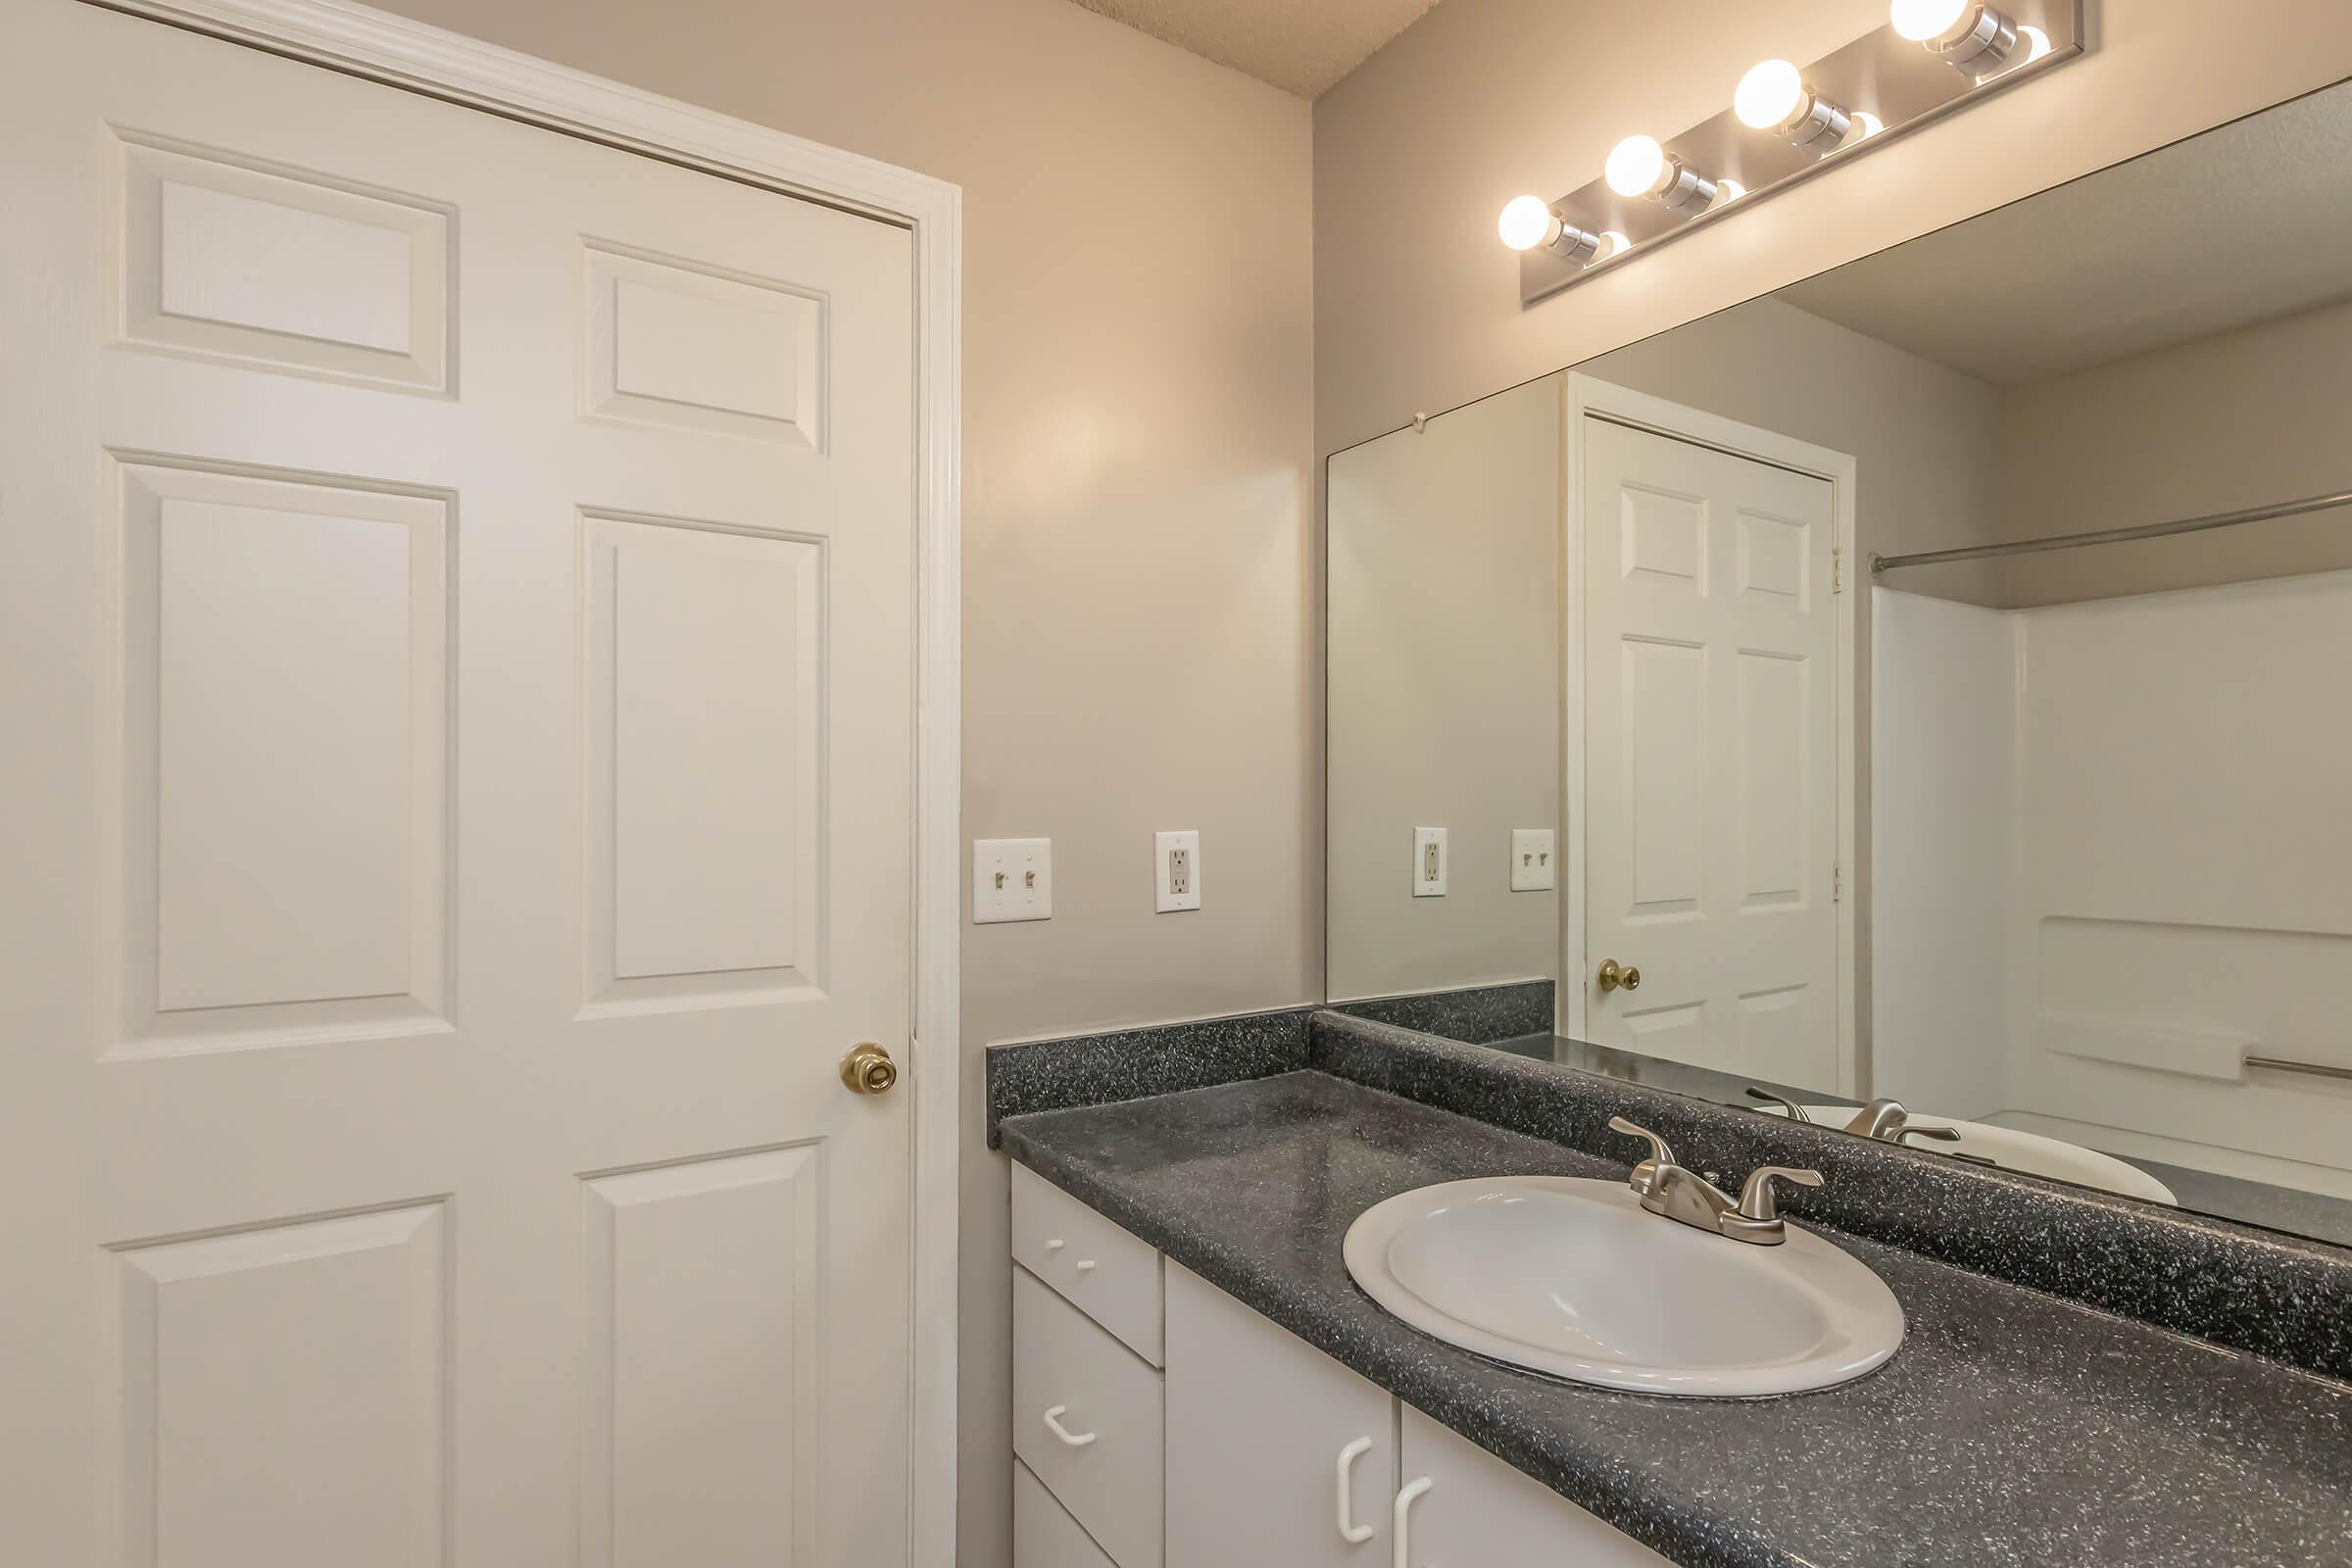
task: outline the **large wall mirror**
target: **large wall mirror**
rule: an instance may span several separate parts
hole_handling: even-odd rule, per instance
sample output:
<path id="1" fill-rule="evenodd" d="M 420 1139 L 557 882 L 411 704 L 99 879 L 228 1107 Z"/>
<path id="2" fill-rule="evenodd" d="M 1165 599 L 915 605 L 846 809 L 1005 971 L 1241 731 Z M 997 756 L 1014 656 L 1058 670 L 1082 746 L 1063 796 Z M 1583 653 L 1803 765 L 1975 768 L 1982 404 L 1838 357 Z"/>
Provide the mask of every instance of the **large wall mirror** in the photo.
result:
<path id="1" fill-rule="evenodd" d="M 2352 1244 L 2352 83 L 2307 96 L 1338 454 L 1328 463 L 1329 986 L 1332 1002 L 1481 1044 L 2020 1171 Z"/>

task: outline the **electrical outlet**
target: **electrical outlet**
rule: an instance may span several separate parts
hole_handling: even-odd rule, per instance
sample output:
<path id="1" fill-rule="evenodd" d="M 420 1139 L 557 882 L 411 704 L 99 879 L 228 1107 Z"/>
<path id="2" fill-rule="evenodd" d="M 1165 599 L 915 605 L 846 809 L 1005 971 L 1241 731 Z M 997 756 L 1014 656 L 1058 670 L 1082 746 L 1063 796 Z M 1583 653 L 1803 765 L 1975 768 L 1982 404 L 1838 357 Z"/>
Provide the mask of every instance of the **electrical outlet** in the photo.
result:
<path id="1" fill-rule="evenodd" d="M 973 841 L 972 916 L 974 924 L 1044 920 L 1052 917 L 1052 878 L 1051 840 L 1039 838 Z"/>
<path id="2" fill-rule="evenodd" d="M 1510 886 L 1513 891 L 1535 891 L 1549 890 L 1555 888 L 1555 869 L 1553 865 L 1554 832 L 1550 829 L 1514 829 L 1511 838 Z"/>
<path id="3" fill-rule="evenodd" d="M 1198 909 L 1201 906 L 1200 883 L 1200 836 L 1197 829 L 1154 833 L 1155 911 L 1164 912 Z"/>
<path id="4" fill-rule="evenodd" d="M 1415 827 L 1413 843 L 1412 897 L 1446 897 L 1447 876 L 1447 829 L 1444 827 Z"/>

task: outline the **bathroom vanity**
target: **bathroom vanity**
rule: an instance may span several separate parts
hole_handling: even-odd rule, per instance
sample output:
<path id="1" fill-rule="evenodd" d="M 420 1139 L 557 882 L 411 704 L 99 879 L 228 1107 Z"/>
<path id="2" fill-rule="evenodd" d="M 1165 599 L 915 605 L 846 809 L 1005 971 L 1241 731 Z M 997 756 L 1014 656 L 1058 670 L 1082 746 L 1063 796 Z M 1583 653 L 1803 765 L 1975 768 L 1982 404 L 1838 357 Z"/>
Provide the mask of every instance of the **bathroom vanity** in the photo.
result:
<path id="1" fill-rule="evenodd" d="M 1644 1568 L 1665 1559 L 1393 1396 L 1024 1167 L 1013 1185 L 1015 1450 L 1015 1538 L 1018 1568 L 1211 1568 L 1256 1562 L 1313 1568 L 1394 1560 L 1536 1561 L 1548 1549 L 1594 1568 Z"/>
<path id="2" fill-rule="evenodd" d="M 998 1049 L 990 1063 L 996 1137 L 1013 1159 L 1015 1561 L 1023 1568 L 1320 1564 L 1413 1568 L 1540 1563 L 1717 1568 L 1880 1568 L 1944 1562 L 2289 1568 L 2352 1556 L 2352 1265 L 2318 1248 L 2296 1260 L 2259 1233 L 2128 1200 L 1984 1176 L 1935 1156 L 1728 1108 L 1671 1115 L 1670 1096 L 1325 1012 Z M 1378 1306 L 1348 1275 L 1343 1242 L 1367 1209 L 1433 1183 L 1508 1174 L 1627 1181 L 1633 1149 L 1593 1152 L 1617 1109 L 1730 1166 L 1768 1147 L 1782 1163 L 1824 1166 L 1824 1187 L 1788 1195 L 1789 1216 L 1867 1266 L 1902 1303 L 1902 1348 L 1871 1374 L 1817 1393 L 1740 1400 L 1634 1395 L 1538 1375 L 1446 1345 Z M 2071 1224 L 2108 1224 L 2111 1253 L 2169 1248 L 2175 1296 L 2142 1303 L 2175 1326 L 2055 1296 L 2033 1239 Z M 2278 1303 L 2270 1331 L 2287 1356 L 2257 1355 L 2185 1333 L 2221 1289 Z M 1965 1268 L 1932 1255 L 1970 1232 L 2019 1265 Z M 1955 1179 L 1993 1189 L 1942 1234 L 1921 1215 L 1954 1208 Z M 1920 1250 L 1860 1232 L 1910 1233 Z M 1736 1323 L 1742 1302 L 1703 1304 Z"/>

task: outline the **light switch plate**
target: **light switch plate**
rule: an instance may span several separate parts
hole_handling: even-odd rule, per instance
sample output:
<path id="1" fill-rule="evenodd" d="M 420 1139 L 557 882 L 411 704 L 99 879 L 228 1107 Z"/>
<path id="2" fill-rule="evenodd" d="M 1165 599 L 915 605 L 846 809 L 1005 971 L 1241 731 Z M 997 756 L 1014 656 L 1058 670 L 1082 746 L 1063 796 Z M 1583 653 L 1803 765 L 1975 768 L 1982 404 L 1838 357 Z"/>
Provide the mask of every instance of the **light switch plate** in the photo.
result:
<path id="1" fill-rule="evenodd" d="M 1052 876 L 1051 840 L 1040 838 L 973 841 L 972 917 L 975 924 L 1041 920 L 1052 918 Z"/>
<path id="2" fill-rule="evenodd" d="M 1512 891 L 1535 891 L 1549 890 L 1555 888 L 1555 868 L 1553 864 L 1554 830 L 1523 828 L 1513 830 L 1511 837 L 1510 884 Z"/>
<path id="3" fill-rule="evenodd" d="M 1200 836 L 1198 830 L 1165 831 L 1154 833 L 1154 865 L 1155 912 L 1167 912 L 1198 909 L 1201 905 Z"/>
<path id="4" fill-rule="evenodd" d="M 1448 860 L 1446 828 L 1420 826 L 1414 829 L 1412 874 L 1412 897 L 1446 897 Z"/>

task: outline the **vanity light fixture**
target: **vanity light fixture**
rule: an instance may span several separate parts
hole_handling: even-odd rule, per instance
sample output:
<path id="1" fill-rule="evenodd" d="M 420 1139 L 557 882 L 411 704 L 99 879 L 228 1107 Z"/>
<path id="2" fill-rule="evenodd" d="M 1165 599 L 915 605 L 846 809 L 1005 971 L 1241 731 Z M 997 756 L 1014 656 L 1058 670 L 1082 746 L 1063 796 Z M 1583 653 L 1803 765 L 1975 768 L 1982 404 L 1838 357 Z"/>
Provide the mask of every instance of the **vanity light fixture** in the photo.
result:
<path id="1" fill-rule="evenodd" d="M 2008 14 L 1981 0 L 1890 0 L 1890 22 L 1899 36 L 1917 42 L 1966 75 L 1980 78 L 1998 70 L 2015 50 L 2020 38 L 2019 24 Z"/>
<path id="2" fill-rule="evenodd" d="M 1785 60 L 1772 59 L 1751 68 L 1740 80 L 1734 98 L 1735 115 L 1748 128 L 1773 132 L 1792 144 L 1824 155 L 1836 149 L 1858 128 L 1857 118 L 1843 107 L 1820 95 L 1804 79 L 1796 66 Z"/>
<path id="3" fill-rule="evenodd" d="M 1716 203 L 1721 189 L 1718 181 L 1695 170 L 1674 155 L 1668 154 L 1655 138 L 1640 134 L 1625 138 L 1611 151 L 1605 167 L 1605 178 L 1610 188 L 1622 196 L 1648 198 L 1671 210 L 1700 212 Z"/>
<path id="4" fill-rule="evenodd" d="M 1496 230 L 1505 245 L 1516 252 L 1542 247 L 1571 263 L 1586 265 L 1603 256 L 1616 254 L 1611 241 L 1622 237 L 1595 233 L 1565 223 L 1541 198 L 1524 194 L 1507 203 L 1499 217 Z"/>
<path id="5" fill-rule="evenodd" d="M 1499 215 L 1496 232 L 1517 257 L 1521 303 L 1528 306 L 1844 164 L 1998 91 L 2009 90 L 2085 53 L 2084 0 L 1882 0 L 1881 22 L 1817 60 L 1772 57 L 1748 69 L 1721 112 L 1674 136 L 1630 135 L 1608 152 L 1597 177 L 1564 195 L 1518 196 Z"/>

